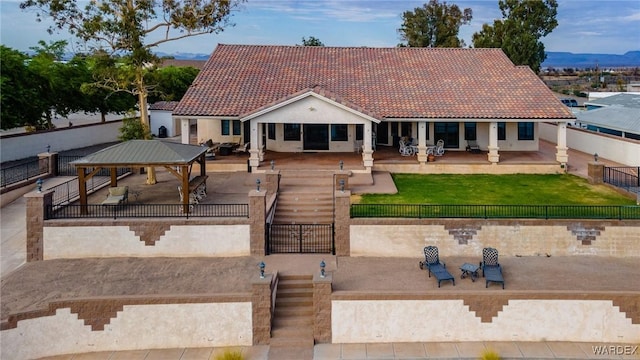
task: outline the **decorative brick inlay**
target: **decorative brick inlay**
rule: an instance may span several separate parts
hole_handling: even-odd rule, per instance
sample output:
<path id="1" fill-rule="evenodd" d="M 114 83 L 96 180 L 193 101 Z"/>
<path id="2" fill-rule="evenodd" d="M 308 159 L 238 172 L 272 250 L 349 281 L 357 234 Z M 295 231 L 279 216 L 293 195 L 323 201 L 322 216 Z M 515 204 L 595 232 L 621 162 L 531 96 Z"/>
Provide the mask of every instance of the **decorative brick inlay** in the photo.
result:
<path id="1" fill-rule="evenodd" d="M 483 297 L 465 297 L 463 301 L 465 305 L 469 307 L 469 310 L 475 312 L 476 316 L 480 318 L 482 323 L 491 323 L 493 318 L 498 316 L 498 313 L 502 310 L 504 306 L 508 305 L 509 299 L 507 298 Z"/>
<path id="2" fill-rule="evenodd" d="M 542 292 L 538 293 L 501 291 L 499 293 L 495 292 L 486 293 L 466 292 L 445 294 L 421 293 L 371 293 L 340 291 L 332 294 L 332 301 L 358 301 L 367 300 L 371 301 L 392 300 L 462 300 L 465 305 L 469 306 L 469 311 L 474 311 L 476 316 L 481 318 L 482 322 L 492 322 L 493 317 L 497 317 L 503 308 L 508 305 L 509 300 L 610 300 L 613 306 L 617 306 L 620 312 L 625 313 L 626 317 L 631 319 L 632 324 L 640 324 L 640 295 L 636 292 L 622 293 L 618 292 L 606 293 L 594 293 L 572 292 L 561 293 L 555 292 Z"/>
<path id="3" fill-rule="evenodd" d="M 602 233 L 600 232 L 605 230 L 605 226 L 596 226 L 586 227 L 581 224 L 572 224 L 566 227 L 570 232 L 571 230 L 572 235 L 576 236 L 578 241 L 581 241 L 582 245 L 591 245 L 593 240 L 594 242 L 597 237 Z"/>
<path id="4" fill-rule="evenodd" d="M 170 230 L 171 226 L 172 225 L 164 223 L 156 222 L 151 223 L 139 224 L 133 224 L 129 225 L 129 229 L 134 232 L 135 235 L 140 237 L 140 240 L 145 242 L 145 246 L 154 246 L 157 241 L 164 235 L 166 231 Z"/>
<path id="5" fill-rule="evenodd" d="M 466 224 L 461 226 L 457 224 L 445 224 L 445 230 L 448 230 L 449 234 L 453 236 L 455 240 L 457 240 L 459 245 L 467 245 L 469 241 L 473 239 L 473 238 L 483 226 L 479 225 L 474 225 L 476 226 Z"/>
<path id="6" fill-rule="evenodd" d="M 251 294 L 218 294 L 209 296 L 153 297 L 155 296 L 128 298 L 98 298 L 57 301 L 49 303 L 48 308 L 13 314 L 9 315 L 7 319 L 0 324 L 0 330 L 6 330 L 16 328 L 19 321 L 55 315 L 58 309 L 70 308 L 71 313 L 78 314 L 78 318 L 83 320 L 85 324 L 91 326 L 92 331 L 103 331 L 106 324 L 109 324 L 111 319 L 117 317 L 118 312 L 121 312 L 126 305 L 145 305 L 178 304 L 213 303 L 240 302 L 247 302 L 251 301 Z"/>

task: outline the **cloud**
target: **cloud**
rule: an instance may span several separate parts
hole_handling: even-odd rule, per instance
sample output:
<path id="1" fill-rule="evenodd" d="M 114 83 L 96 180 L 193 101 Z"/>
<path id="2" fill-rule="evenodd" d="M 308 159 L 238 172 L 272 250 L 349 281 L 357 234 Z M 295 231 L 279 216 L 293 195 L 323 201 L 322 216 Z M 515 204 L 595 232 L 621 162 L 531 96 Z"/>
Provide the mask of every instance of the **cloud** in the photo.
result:
<path id="1" fill-rule="evenodd" d="M 620 20 L 624 22 L 629 22 L 640 21 L 640 11 L 636 11 L 636 12 L 626 16 L 621 17 Z"/>

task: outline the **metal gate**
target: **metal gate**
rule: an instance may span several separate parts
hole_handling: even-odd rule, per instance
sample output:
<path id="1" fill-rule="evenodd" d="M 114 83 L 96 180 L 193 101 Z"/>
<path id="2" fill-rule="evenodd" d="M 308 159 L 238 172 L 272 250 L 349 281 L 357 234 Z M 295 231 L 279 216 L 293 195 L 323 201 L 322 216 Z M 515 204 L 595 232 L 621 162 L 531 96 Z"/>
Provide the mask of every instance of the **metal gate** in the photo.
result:
<path id="1" fill-rule="evenodd" d="M 335 254 L 334 233 L 334 223 L 329 224 L 267 224 L 267 254 L 286 253 L 326 253 Z"/>

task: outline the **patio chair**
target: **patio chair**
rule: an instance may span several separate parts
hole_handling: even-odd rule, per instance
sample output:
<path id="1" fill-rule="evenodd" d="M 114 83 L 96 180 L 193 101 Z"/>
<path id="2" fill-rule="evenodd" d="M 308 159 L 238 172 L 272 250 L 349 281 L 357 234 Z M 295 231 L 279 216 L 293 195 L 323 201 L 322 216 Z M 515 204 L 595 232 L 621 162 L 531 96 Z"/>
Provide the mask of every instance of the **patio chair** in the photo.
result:
<path id="1" fill-rule="evenodd" d="M 486 280 L 485 287 L 488 287 L 489 283 L 492 282 L 501 284 L 504 290 L 504 278 L 503 278 L 501 266 L 498 261 L 498 251 L 494 248 L 488 247 L 483 249 L 483 259 L 480 265 L 482 271 L 482 275 Z"/>
<path id="2" fill-rule="evenodd" d="M 479 145 L 478 145 L 476 140 L 467 140 L 467 151 L 469 151 L 473 153 L 480 153 L 481 151 Z"/>
<path id="3" fill-rule="evenodd" d="M 404 140 L 400 140 L 399 143 L 399 151 L 402 156 L 413 156 L 415 152 L 414 153 L 414 148 L 410 145 L 407 144 Z"/>
<path id="4" fill-rule="evenodd" d="M 212 141 L 212 139 L 210 139 L 203 143 L 201 143 L 201 146 L 203 146 L 207 147 L 207 152 L 206 150 L 205 156 L 212 158 L 215 158 L 215 152 L 217 149 L 219 144 Z"/>
<path id="5" fill-rule="evenodd" d="M 434 151 L 435 156 L 440 156 L 444 155 L 445 151 L 444 146 L 444 140 L 441 139 L 437 141 L 435 150 Z"/>
<path id="6" fill-rule="evenodd" d="M 438 248 L 435 246 L 427 246 L 422 250 L 424 251 L 425 261 L 418 263 L 421 269 L 427 268 L 429 277 L 433 274 L 438 281 L 438 287 L 440 287 L 442 281 L 451 280 L 455 287 L 455 279 L 446 269 L 446 264 L 439 260 Z"/>
<path id="7" fill-rule="evenodd" d="M 107 198 L 100 204 L 105 205 L 119 205 L 123 203 L 128 200 L 128 186 L 120 186 L 118 187 L 109 187 Z"/>
<path id="8" fill-rule="evenodd" d="M 243 145 L 237 147 L 233 149 L 233 153 L 237 155 L 242 154 L 247 154 L 250 147 L 250 142 L 248 142 Z"/>

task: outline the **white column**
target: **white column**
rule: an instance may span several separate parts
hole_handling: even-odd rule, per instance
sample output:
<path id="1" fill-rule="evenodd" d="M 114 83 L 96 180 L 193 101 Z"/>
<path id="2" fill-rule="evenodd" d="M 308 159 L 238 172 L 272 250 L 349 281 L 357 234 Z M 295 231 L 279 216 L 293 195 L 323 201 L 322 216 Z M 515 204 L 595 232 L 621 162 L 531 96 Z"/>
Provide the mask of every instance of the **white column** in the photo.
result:
<path id="1" fill-rule="evenodd" d="M 556 161 L 560 163 L 562 167 L 566 169 L 566 165 L 568 162 L 567 144 L 566 140 L 567 130 L 567 121 L 558 122 L 557 131 Z"/>
<path id="2" fill-rule="evenodd" d="M 372 125 L 371 121 L 367 121 L 364 123 L 363 144 L 363 150 L 362 154 L 363 164 L 367 172 L 371 172 L 373 165 L 373 158 L 372 153 L 373 155 L 372 142 Z"/>
<path id="3" fill-rule="evenodd" d="M 190 142 L 190 120 L 187 118 L 182 118 L 180 119 L 181 127 L 181 143 L 184 144 L 189 144 Z"/>
<path id="4" fill-rule="evenodd" d="M 418 126 L 418 151 L 417 158 L 419 163 L 426 163 L 427 161 L 426 147 L 427 121 L 418 121 L 417 128 Z"/>
<path id="5" fill-rule="evenodd" d="M 489 138 L 488 155 L 488 159 L 491 163 L 496 164 L 499 162 L 498 132 L 497 128 L 498 128 L 497 122 L 491 122 L 489 128 Z"/>
<path id="6" fill-rule="evenodd" d="M 250 138 L 251 144 L 256 146 L 251 146 L 249 150 L 250 155 L 249 159 L 249 163 L 252 168 L 252 170 L 256 170 L 260 163 L 260 151 L 261 143 L 260 145 L 261 138 L 259 135 L 259 131 L 258 120 L 254 118 L 250 120 Z"/>

